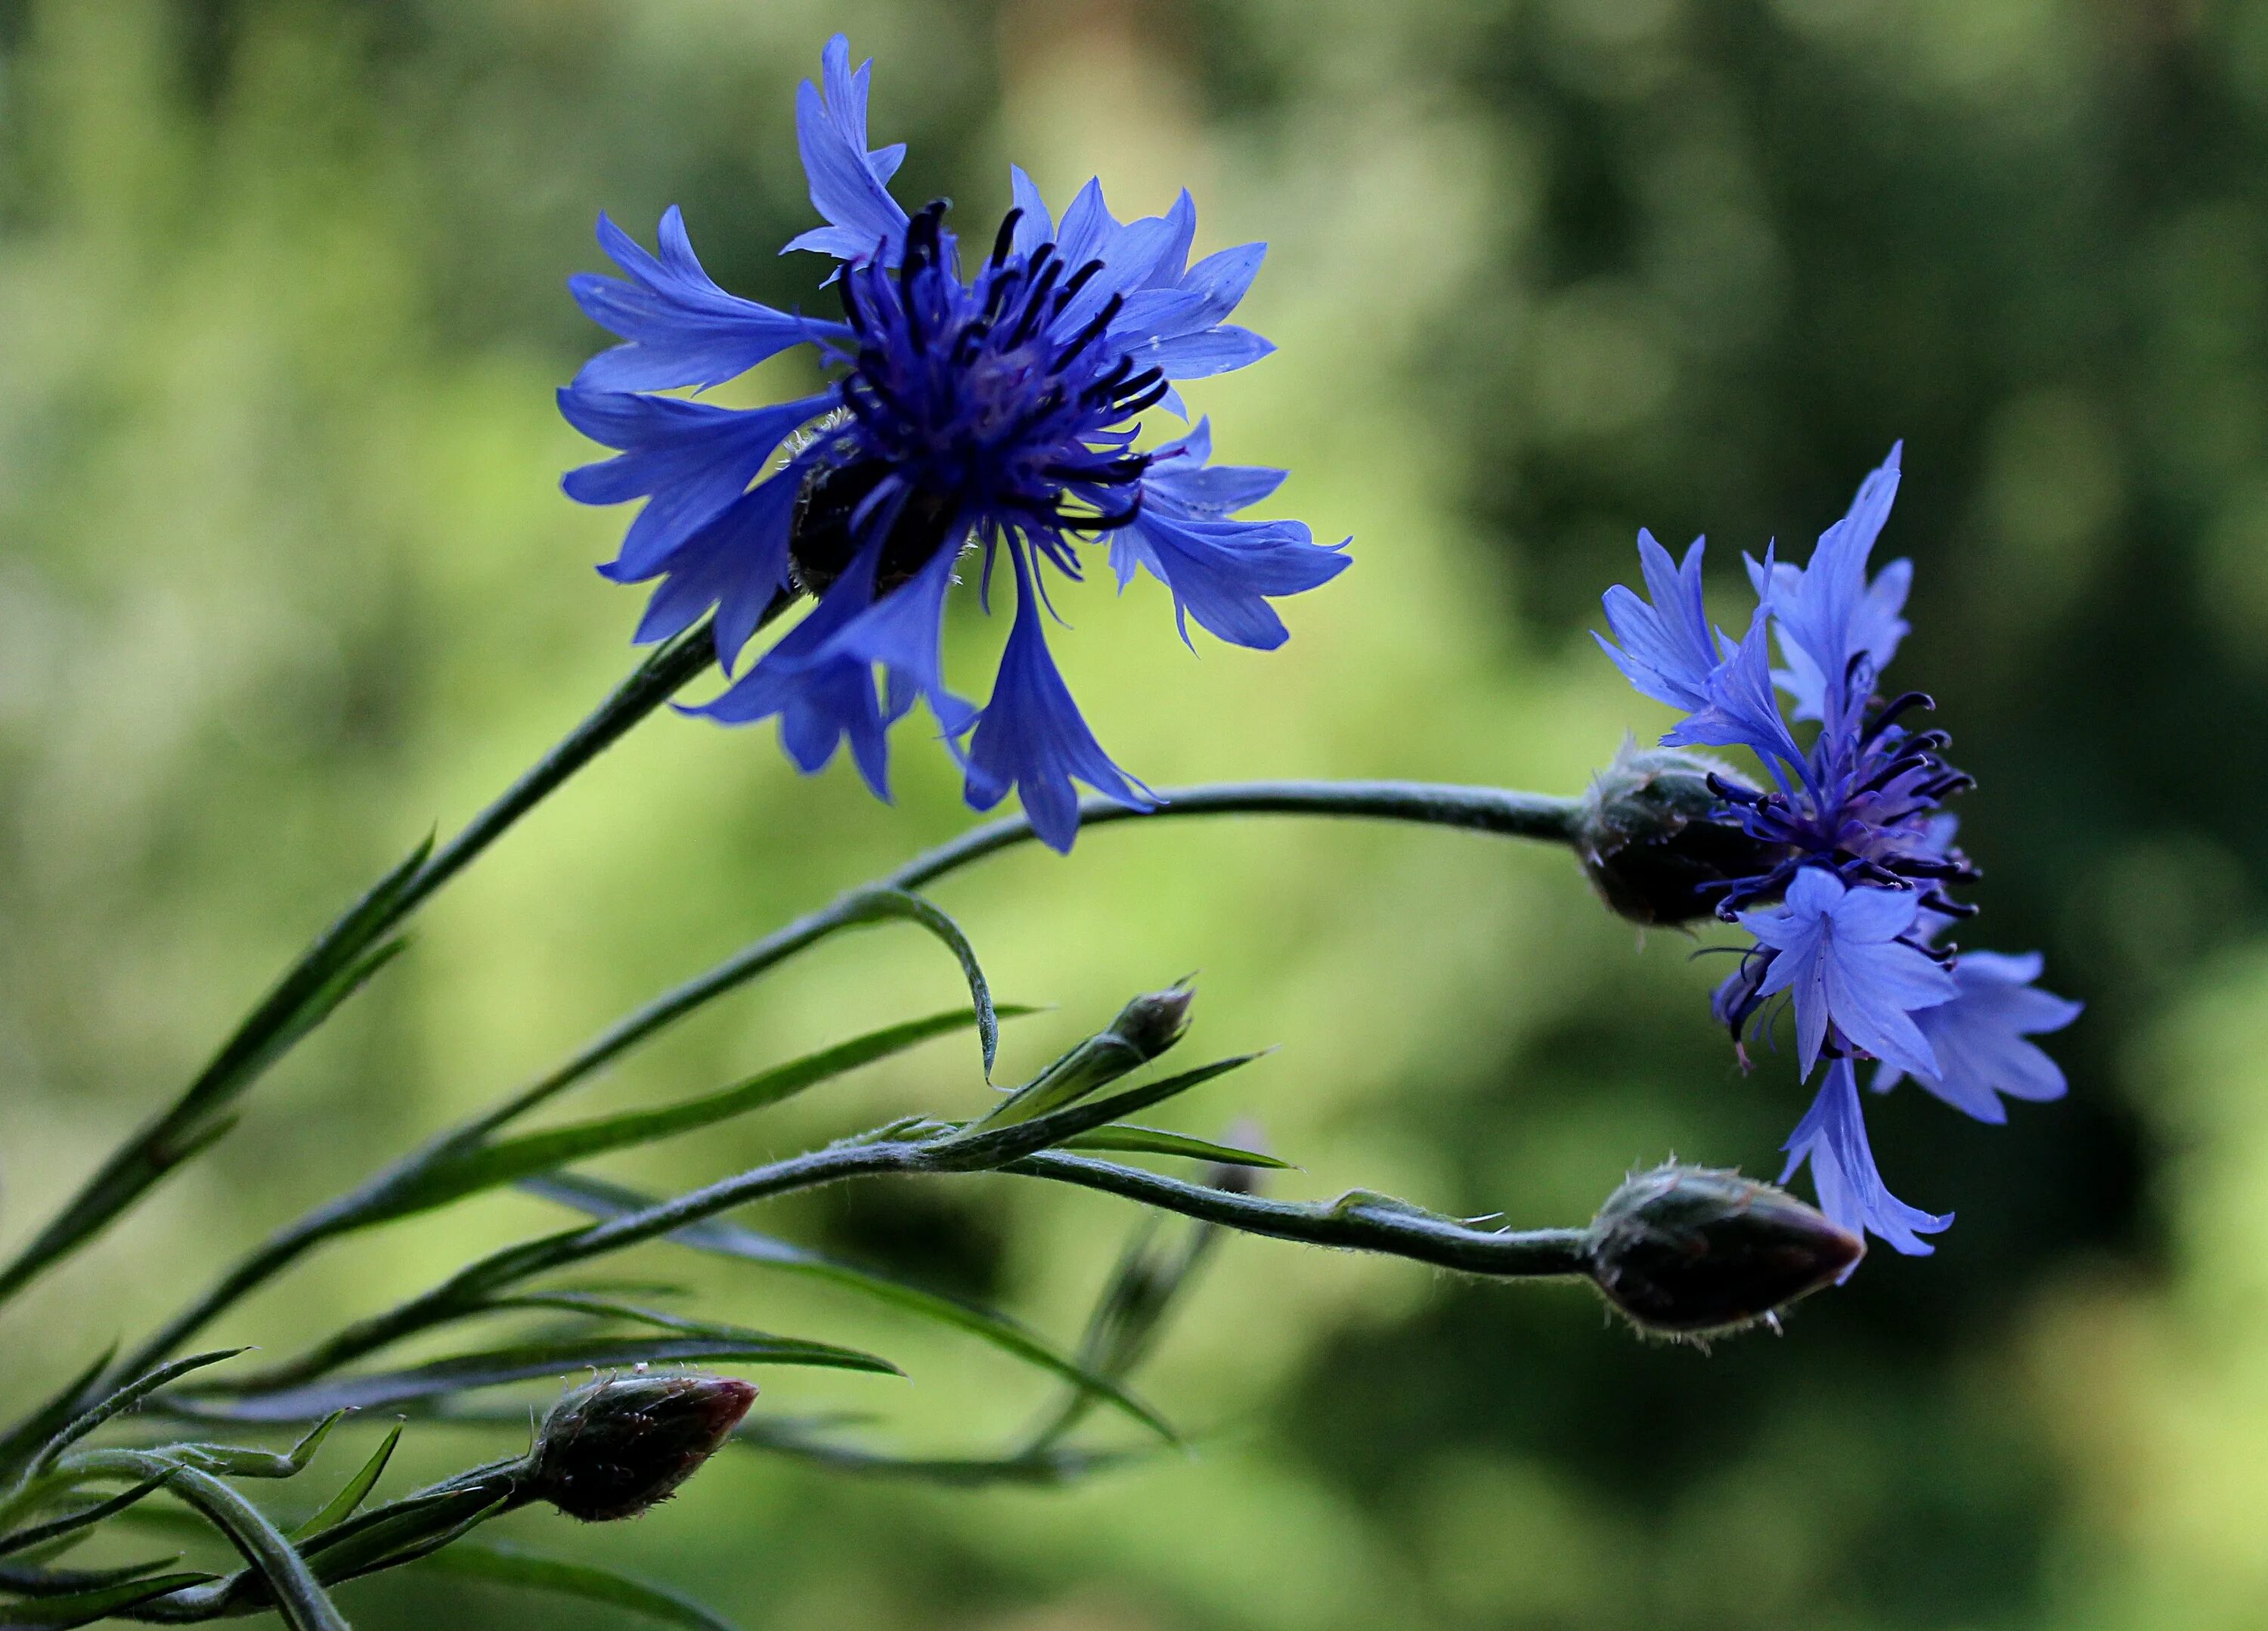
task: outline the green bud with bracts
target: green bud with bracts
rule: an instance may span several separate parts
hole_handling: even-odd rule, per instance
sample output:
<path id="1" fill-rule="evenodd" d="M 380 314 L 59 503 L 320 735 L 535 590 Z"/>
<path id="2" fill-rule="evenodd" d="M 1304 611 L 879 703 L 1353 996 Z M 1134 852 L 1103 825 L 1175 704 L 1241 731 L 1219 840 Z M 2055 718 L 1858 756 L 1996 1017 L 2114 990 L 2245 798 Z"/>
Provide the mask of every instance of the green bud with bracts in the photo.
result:
<path id="1" fill-rule="evenodd" d="M 1864 1240 L 1787 1192 L 1728 1170 L 1667 1164 L 1628 1178 L 1603 1205 L 1583 1237 L 1587 1272 L 1604 1295 L 1643 1332 L 1677 1339 L 1729 1333 L 1759 1323 L 1773 1323 L 1786 1306 L 1846 1276 L 1865 1252 Z"/>
<path id="2" fill-rule="evenodd" d="M 989 1129 L 1020 1123 L 1079 1102 L 1167 1052 L 1182 1039 L 1189 1027 L 1195 991 L 1186 978 L 1167 989 L 1138 996 L 1127 1002 L 1108 1029 L 1085 1040 L 1002 1102 L 977 1125 Z"/>
<path id="3" fill-rule="evenodd" d="M 1675 926 L 1713 916 L 1730 882 L 1770 873 L 1787 855 L 1786 848 L 1754 838 L 1726 813 L 1725 801 L 1709 784 L 1746 786 L 1728 767 L 1705 756 L 1677 749 L 1639 749 L 1627 739 L 1611 765 L 1595 775 L 1575 819 L 1574 843 L 1584 870 L 1603 900 L 1616 913 L 1646 926 Z"/>
<path id="4" fill-rule="evenodd" d="M 555 1405 L 541 1428 L 527 1464 L 528 1494 L 548 1501 L 570 1517 L 596 1522 L 637 1517 L 668 1497 L 723 1445 L 756 1398 L 757 1388 L 744 1381 L 687 1373 L 607 1376 L 571 1391 Z"/>

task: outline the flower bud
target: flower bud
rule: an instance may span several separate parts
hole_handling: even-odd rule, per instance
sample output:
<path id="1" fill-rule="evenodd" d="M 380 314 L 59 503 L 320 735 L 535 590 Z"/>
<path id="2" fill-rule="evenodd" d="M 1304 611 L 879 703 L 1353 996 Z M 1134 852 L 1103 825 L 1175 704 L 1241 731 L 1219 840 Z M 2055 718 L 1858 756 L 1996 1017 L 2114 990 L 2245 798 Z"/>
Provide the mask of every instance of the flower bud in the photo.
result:
<path id="1" fill-rule="evenodd" d="M 1709 786 L 1712 776 L 1724 784 L 1744 785 L 1728 768 L 1704 756 L 1675 749 L 1638 749 L 1627 740 L 1611 765 L 1594 776 L 1578 817 L 1574 841 L 1582 866 L 1597 891 L 1614 911 L 1644 926 L 1675 926 L 1710 916 L 1724 896 L 1714 885 L 1768 872 L 1786 854 L 1786 847 L 1759 840 L 1724 813 L 1726 801 Z"/>
<path id="2" fill-rule="evenodd" d="M 1865 1253 L 1863 1240 L 1790 1194 L 1733 1171 L 1668 1164 L 1631 1177 L 1606 1201 L 1585 1235 L 1585 1251 L 1592 1278 L 1609 1302 L 1644 1332 L 1677 1339 L 1734 1332 L 1773 1317 L 1778 1310 L 1845 1276 Z"/>
<path id="3" fill-rule="evenodd" d="M 1194 996 L 1193 986 L 1186 978 L 1167 989 L 1135 997 L 1123 1007 L 1108 1028 L 1081 1043 L 996 1107 L 978 1125 L 989 1130 L 1032 1119 L 1083 1100 L 1168 1051 L 1187 1032 Z"/>
<path id="4" fill-rule="evenodd" d="M 1186 1032 L 1194 1000 L 1194 986 L 1186 979 L 1167 989 L 1138 996 L 1126 1004 L 1106 1033 L 1125 1042 L 1145 1064 L 1172 1048 Z"/>
<path id="5" fill-rule="evenodd" d="M 637 1517 L 670 1495 L 723 1444 L 756 1398 L 757 1388 L 743 1381 L 688 1373 L 608 1376 L 568 1392 L 554 1406 L 540 1429 L 528 1464 L 532 1491 L 572 1517 L 595 1522 Z"/>

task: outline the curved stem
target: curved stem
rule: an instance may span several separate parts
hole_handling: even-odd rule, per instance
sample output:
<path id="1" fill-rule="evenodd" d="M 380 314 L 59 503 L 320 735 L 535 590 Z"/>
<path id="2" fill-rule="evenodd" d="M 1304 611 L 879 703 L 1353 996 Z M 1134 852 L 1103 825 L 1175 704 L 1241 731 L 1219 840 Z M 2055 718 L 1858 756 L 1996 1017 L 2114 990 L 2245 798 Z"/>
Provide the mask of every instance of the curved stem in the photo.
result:
<path id="1" fill-rule="evenodd" d="M 99 1233 L 176 1168 L 228 1130 L 223 1111 L 391 956 L 387 937 L 529 810 L 672 697 L 714 661 L 711 632 L 705 622 L 661 646 L 579 725 L 444 846 L 398 868 L 304 950 L 176 1099 L 122 1144 L 0 1273 L 1 1303 Z M 766 615 L 774 616 L 788 603 L 782 599 Z"/>
<path id="2" fill-rule="evenodd" d="M 169 1491 L 201 1511 L 231 1540 L 248 1564 L 268 1582 L 285 1621 L 296 1631 L 349 1631 L 348 1623 L 333 1605 L 305 1559 L 259 1510 L 218 1478 L 158 1453 L 126 1450 L 90 1451 L 72 1458 L 69 1468 L 76 1477 L 133 1480 L 166 1477 Z M 195 1590 L 183 1597 L 195 1600 Z"/>
<path id="3" fill-rule="evenodd" d="M 1291 1202 L 1201 1185 L 1070 1153 L 1048 1151 L 1024 1157 L 1000 1170 L 1092 1188 L 1241 1232 L 1308 1244 L 1392 1255 L 1462 1273 L 1501 1278 L 1569 1276 L 1587 1273 L 1584 1229 L 1481 1230 L 1381 1195 L 1356 1191 L 1329 1202 Z"/>
<path id="4" fill-rule="evenodd" d="M 467 1266 L 425 1293 L 339 1332 L 292 1361 L 228 1386 L 228 1392 L 266 1392 L 313 1380 L 364 1355 L 485 1306 L 497 1292 L 534 1277 L 659 1238 L 731 1210 L 788 1192 L 861 1177 L 996 1170 L 1081 1185 L 1247 1233 L 1390 1255 L 1461 1272 L 1498 1278 L 1561 1277 L 1587 1273 L 1581 1229 L 1500 1232 L 1479 1229 L 1385 1196 L 1353 1191 L 1332 1202 L 1292 1203 L 1194 1185 L 1107 1162 L 1052 1151 L 1025 1153 L 1009 1147 L 990 1161 L 972 1158 L 976 1147 L 955 1133 L 905 1140 L 880 1139 L 872 1134 L 755 1168 L 691 1192 L 592 1224 L 507 1246 Z"/>
<path id="5" fill-rule="evenodd" d="M 761 938 L 616 1022 L 557 1066 L 474 1118 L 428 1141 L 346 1195 L 334 1199 L 278 1231 L 153 1335 L 117 1369 L 123 1375 L 145 1371 L 235 1303 L 323 1241 L 358 1225 L 381 1197 L 438 1153 L 476 1140 L 580 1081 L 656 1033 L 839 930 L 869 920 L 864 904 L 876 890 L 912 890 L 1035 837 L 1027 817 L 1019 814 L 987 823 L 914 858 L 892 872 Z M 1080 808 L 1082 827 L 1226 815 L 1300 816 L 1396 821 L 1563 844 L 1570 842 L 1580 801 L 1488 787 L 1393 781 L 1263 781 L 1205 785 L 1167 791 L 1160 808 L 1142 811 L 1090 796 Z"/>

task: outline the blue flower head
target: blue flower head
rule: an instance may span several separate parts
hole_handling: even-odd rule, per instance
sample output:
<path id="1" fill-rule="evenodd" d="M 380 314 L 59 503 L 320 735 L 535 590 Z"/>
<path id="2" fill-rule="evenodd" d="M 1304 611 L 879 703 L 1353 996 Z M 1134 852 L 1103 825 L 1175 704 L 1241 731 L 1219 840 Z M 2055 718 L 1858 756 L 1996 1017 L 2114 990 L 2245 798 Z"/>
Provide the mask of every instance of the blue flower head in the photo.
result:
<path id="1" fill-rule="evenodd" d="M 716 653 L 729 674 L 756 632 L 804 595 L 817 603 L 699 712 L 729 724 L 777 719 L 790 757 L 814 771 L 843 745 L 876 794 L 887 797 L 887 731 L 920 703 L 964 768 L 968 802 L 989 808 L 1016 789 L 1039 835 L 1062 851 L 1077 832 L 1078 783 L 1137 808 L 1155 797 L 1113 763 L 1083 720 L 1047 646 L 1049 576 L 1082 577 L 1081 541 L 1105 539 L 1121 587 L 1147 571 L 1170 592 L 1184 639 L 1191 620 L 1225 642 L 1270 650 L 1287 637 L 1270 601 L 1321 586 L 1350 563 L 1296 522 L 1236 519 L 1275 490 L 1282 472 L 1211 465 L 1209 424 L 1161 446 L 1140 448 L 1140 417 L 1155 406 L 1182 411 L 1174 383 L 1242 368 L 1272 348 L 1227 320 L 1257 273 L 1265 246 L 1233 247 L 1190 262 L 1196 211 L 1185 191 L 1165 214 L 1121 224 L 1091 181 L 1057 220 L 1021 169 L 1012 170 L 1012 205 L 983 254 L 965 257 L 939 202 L 909 214 L 887 189 L 904 149 L 866 146 L 868 73 L 838 35 L 825 48 L 821 84 L 800 86 L 796 129 L 814 206 L 827 223 L 786 246 L 833 256 L 841 321 L 785 314 L 724 292 L 702 270 L 674 207 L 662 217 L 657 257 L 601 217 L 599 240 L 628 279 L 579 276 L 570 285 L 584 311 L 625 342 L 589 361 L 559 398 L 567 419 L 617 455 L 568 475 L 568 495 L 592 505 L 644 500 L 606 576 L 656 584 L 637 638 L 666 639 L 711 614 Z M 945 604 L 966 566 L 987 607 L 997 586 L 1015 595 L 1010 632 L 990 698 L 981 707 L 948 687 L 939 646 Z M 733 410 L 658 392 L 718 385 L 782 352 L 806 344 L 832 372 L 820 394 L 772 407 Z"/>
<path id="2" fill-rule="evenodd" d="M 1712 774 L 1717 823 L 1753 840 L 1764 868 L 1714 885 L 1718 916 L 1747 930 L 1751 942 L 1712 1001 L 1746 1064 L 1745 1037 L 1758 1017 L 1781 1000 L 1793 1010 L 1800 1068 L 1807 1079 L 1825 1058 L 1827 1080 L 1788 1144 L 1788 1177 L 1808 1161 L 1823 1210 L 1847 1228 L 1866 1229 L 1911 1254 L 1952 1221 L 1905 1206 L 1883 1185 L 1865 1133 L 1853 1060 L 1881 1060 L 1873 1086 L 1884 1092 L 1910 1074 L 1933 1096 L 1984 1121 L 2006 1121 L 2001 1096 L 2051 1100 L 2065 1091 L 2063 1074 L 2029 1037 L 2071 1023 L 2080 1006 L 2036 988 L 2042 959 L 1970 952 L 1937 942 L 1941 930 L 1977 911 L 1948 892 L 1979 875 L 1957 846 L 1945 801 L 1974 784 L 1944 759 L 1948 736 L 1904 721 L 1935 704 L 1919 691 L 1883 697 L 1879 682 L 1909 627 L 1902 616 L 1912 574 L 1904 559 L 1871 572 L 1869 559 L 1897 493 L 1900 449 L 1895 447 L 1800 568 L 1767 555 L 1747 564 L 1756 605 L 1737 642 L 1712 624 L 1703 604 L 1701 542 L 1677 564 L 1645 532 L 1638 543 L 1650 601 L 1619 586 L 1606 594 L 1607 653 L 1641 693 L 1683 711 L 1664 745 L 1748 749 L 1766 772 L 1756 786 Z"/>

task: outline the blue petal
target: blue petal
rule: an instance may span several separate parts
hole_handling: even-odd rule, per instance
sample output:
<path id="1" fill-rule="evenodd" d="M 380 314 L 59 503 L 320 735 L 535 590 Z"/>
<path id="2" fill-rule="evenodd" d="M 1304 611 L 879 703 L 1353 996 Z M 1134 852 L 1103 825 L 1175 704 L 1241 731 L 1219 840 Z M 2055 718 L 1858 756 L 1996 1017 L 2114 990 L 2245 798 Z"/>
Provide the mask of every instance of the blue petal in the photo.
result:
<path id="1" fill-rule="evenodd" d="M 573 381 L 578 391 L 615 393 L 714 385 L 735 377 L 779 352 L 822 336 L 839 336 L 849 333 L 841 324 L 812 321 L 727 294 L 709 278 L 688 244 L 679 210 L 672 205 L 660 223 L 661 258 L 652 256 L 602 213 L 597 232 L 601 246 L 632 281 L 583 274 L 570 279 L 570 291 L 586 316 L 631 343 L 602 353 L 585 365 Z"/>
<path id="2" fill-rule="evenodd" d="M 1638 535 L 1641 565 L 1652 603 L 1619 584 L 1609 589 L 1602 601 L 1608 623 L 1620 647 L 1594 634 L 1603 650 L 1641 694 L 1690 712 L 1710 705 L 1710 677 L 1724 660 L 1721 638 L 1708 623 L 1701 590 L 1705 542 L 1697 538 L 1678 566 L 1647 529 Z"/>
<path id="3" fill-rule="evenodd" d="M 872 604 L 873 577 L 880 547 L 879 540 L 865 548 L 821 598 L 818 606 L 758 660 L 742 677 L 709 704 L 682 710 L 729 724 L 752 723 L 777 715 L 783 747 L 804 773 L 814 773 L 830 761 L 837 746 L 847 738 L 858 769 L 878 798 L 888 800 L 886 725 L 877 696 L 871 664 L 855 658 L 826 654 L 831 638 Z"/>
<path id="4" fill-rule="evenodd" d="M 1913 1015 L 1955 996 L 1955 982 L 1927 955 L 1898 939 L 1913 926 L 1919 898 L 1913 891 L 1847 886 L 1829 868 L 1806 866 L 1791 882 L 1782 907 L 1741 913 L 1742 924 L 1777 953 L 1757 989 L 1763 996 L 1790 991 L 1796 1010 L 1800 1068 L 1808 1077 L 1823 1048 L 1830 1025 L 1846 1043 L 1908 1069 L 1934 1074 L 1938 1064 Z"/>
<path id="5" fill-rule="evenodd" d="M 1871 1152 L 1850 1060 L 1837 1059 L 1808 1111 L 1783 1147 L 1790 1157 L 1778 1181 L 1785 1185 L 1808 1160 L 1822 1211 L 1849 1230 L 1871 1232 L 1905 1255 L 1929 1255 L 1934 1249 L 1918 1236 L 1944 1230 L 1953 1221 L 1953 1214 L 1932 1214 L 1902 1202 L 1887 1189 Z"/>
<path id="6" fill-rule="evenodd" d="M 1839 719 L 1865 692 L 1846 696 L 1845 684 L 1854 660 L 1865 656 L 1871 669 L 1863 682 L 1867 690 L 1905 631 L 1896 615 L 1903 603 L 1906 577 L 1902 574 L 1869 585 L 1867 559 L 1891 509 L 1899 483 L 1902 444 L 1894 446 L 1885 463 L 1865 478 L 1845 517 L 1822 534 L 1808 564 L 1793 580 L 1775 572 L 1771 586 L 1771 608 L 1784 646 L 1808 660 L 1812 676 L 1791 665 L 1801 704 L 1815 678 L 1821 695 L 1814 714 Z"/>
<path id="7" fill-rule="evenodd" d="M 639 644 L 666 638 L 682 631 L 713 606 L 718 610 L 713 635 L 719 661 L 729 671 L 774 597 L 788 582 L 790 528 L 803 473 L 792 465 L 733 502 L 718 516 L 695 533 L 671 557 L 634 638 Z"/>
<path id="8" fill-rule="evenodd" d="M 902 245 L 907 214 L 885 188 L 866 147 L 866 85 L 871 63 L 850 71 L 847 38 L 837 33 L 825 48 L 822 63 L 825 95 L 807 79 L 799 87 L 797 121 L 799 149 L 808 177 L 811 204 L 831 225 L 823 247 L 843 260 L 863 260 L 879 255 L 884 264 L 895 264 Z M 815 233 L 806 233 L 789 244 L 789 249 L 822 247 Z"/>
<path id="9" fill-rule="evenodd" d="M 1055 242 L 1068 271 L 1076 271 L 1088 261 L 1101 258 L 1115 241 L 1121 227 L 1107 208 L 1099 180 L 1091 178 L 1079 190 L 1057 226 Z"/>
<path id="10" fill-rule="evenodd" d="M 843 626 L 828 641 L 824 655 L 848 657 L 864 664 L 884 664 L 891 683 L 890 718 L 902 717 L 916 697 L 926 701 L 942 727 L 947 744 L 957 756 L 961 750 L 956 738 L 972 724 L 977 710 L 946 688 L 942 669 L 941 637 L 946 598 L 955 579 L 956 548 L 941 548 L 911 580 L 897 587 Z"/>
<path id="11" fill-rule="evenodd" d="M 1123 588 L 1138 565 L 1168 586 L 1183 638 L 1188 641 L 1187 618 L 1190 618 L 1227 643 L 1261 650 L 1275 649 L 1288 638 L 1288 631 L 1267 600 L 1307 591 L 1331 579 L 1351 564 L 1344 542 L 1336 548 L 1316 546 L 1307 528 L 1299 522 L 1183 519 L 1147 508 L 1134 522 L 1112 533 L 1111 554 Z"/>
<path id="12" fill-rule="evenodd" d="M 1706 704 L 1661 739 L 1668 746 L 1745 746 L 1768 760 L 1777 760 L 1804 774 L 1808 769 L 1806 759 L 1780 714 L 1770 669 L 1767 646 L 1769 622 L 1760 607 L 1749 631 L 1734 653 L 1708 674 Z M 1682 682 L 1689 669 L 1675 675 Z"/>
<path id="13" fill-rule="evenodd" d="M 1052 848 L 1067 853 L 1079 827 L 1076 779 L 1130 808 L 1154 808 L 1157 798 L 1113 764 L 1087 727 L 1047 648 L 1031 566 L 1021 546 L 1012 546 L 1018 581 L 1018 604 L 991 698 L 978 720 L 970 745 L 966 797 L 974 808 L 989 810 L 1015 786 L 1035 833 Z"/>
<path id="14" fill-rule="evenodd" d="M 1027 258 L 1054 239 L 1053 219 L 1039 189 L 1020 166 L 1012 166 L 1012 202 L 1022 212 L 1012 232 L 1012 246 L 1014 254 Z"/>
<path id="15" fill-rule="evenodd" d="M 558 393 L 560 410 L 571 424 L 596 441 L 622 450 L 617 457 L 569 471 L 562 484 L 568 496 L 584 504 L 609 505 L 644 496 L 649 500 L 629 528 L 616 559 L 600 570 L 617 581 L 643 580 L 662 569 L 674 551 L 747 489 L 788 433 L 833 405 L 831 394 L 743 411 L 668 397 L 580 392 L 568 387 Z"/>
<path id="16" fill-rule="evenodd" d="M 1951 973 L 1958 994 L 1947 1003 L 1924 1010 L 1915 1017 L 1938 1062 L 1936 1073 L 1913 1073 L 1925 1089 L 1955 1109 L 1995 1125 L 2007 1119 L 1999 1095 L 2038 1103 L 2058 1099 L 2067 1090 L 2064 1074 L 2051 1056 L 2027 1037 L 2061 1030 L 2077 1019 L 2084 1006 L 2036 988 L 2043 961 L 2037 953 L 2017 956 L 1986 952 L 1964 952 Z M 1871 1084 L 1876 1092 L 1887 1091 L 1907 1074 L 1886 1063 Z"/>
<path id="17" fill-rule="evenodd" d="M 1234 325 L 1221 325 L 1202 332 L 1145 342 L 1124 348 L 1140 367 L 1158 367 L 1168 379 L 1183 380 L 1209 377 L 1242 368 L 1272 353 L 1274 345 L 1258 334 Z"/>

